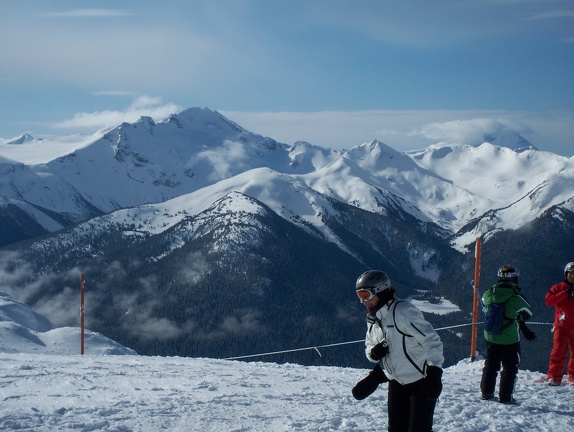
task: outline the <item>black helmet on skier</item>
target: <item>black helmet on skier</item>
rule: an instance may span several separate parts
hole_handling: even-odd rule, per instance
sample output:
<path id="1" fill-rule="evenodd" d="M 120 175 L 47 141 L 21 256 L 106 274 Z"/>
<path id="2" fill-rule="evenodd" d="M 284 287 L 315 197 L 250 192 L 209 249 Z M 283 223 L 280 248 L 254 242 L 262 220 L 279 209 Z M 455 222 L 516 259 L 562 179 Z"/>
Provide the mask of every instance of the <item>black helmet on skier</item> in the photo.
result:
<path id="1" fill-rule="evenodd" d="M 385 272 L 377 270 L 369 270 L 360 275 L 356 282 L 356 286 L 355 287 L 357 295 L 362 302 L 370 301 L 374 296 L 380 293 L 384 293 L 378 297 L 385 302 L 394 297 L 394 288 L 392 288 L 391 281 Z"/>
<path id="2" fill-rule="evenodd" d="M 519 269 L 509 264 L 506 264 L 499 268 L 497 275 L 498 275 L 499 281 L 512 282 L 516 284 L 518 283 Z"/>
<path id="3" fill-rule="evenodd" d="M 564 271 L 564 277 L 566 278 L 568 274 L 569 273 L 573 271 L 574 271 L 574 262 L 570 262 L 565 266 Z"/>

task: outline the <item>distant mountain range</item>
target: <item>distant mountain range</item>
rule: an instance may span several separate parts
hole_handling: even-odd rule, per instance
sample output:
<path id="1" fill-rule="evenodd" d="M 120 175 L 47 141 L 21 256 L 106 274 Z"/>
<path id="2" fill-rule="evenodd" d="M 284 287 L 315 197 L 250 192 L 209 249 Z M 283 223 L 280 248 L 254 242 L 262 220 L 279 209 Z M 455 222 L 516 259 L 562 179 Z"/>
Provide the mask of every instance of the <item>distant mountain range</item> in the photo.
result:
<path id="1" fill-rule="evenodd" d="M 573 260 L 574 192 L 574 160 L 538 150 L 520 136 L 491 136 L 479 146 L 440 143 L 420 150 L 403 153 L 375 140 L 346 150 L 333 150 L 302 142 L 289 145 L 252 133 L 209 109 L 191 108 L 157 123 L 146 117 L 96 134 L 39 141 L 27 136 L 0 145 L 0 267 L 10 294 L 41 311 L 57 325 L 69 325 L 75 318 L 78 274 L 87 274 L 90 327 L 141 353 L 221 357 L 363 337 L 363 311 L 353 295 L 354 279 L 368 267 L 387 270 L 401 297 L 413 296 L 431 304 L 447 299 L 459 306 L 459 312 L 431 317 L 435 325 L 467 322 L 471 308 L 475 239 L 483 238 L 482 284 L 493 283 L 497 267 L 509 261 L 522 270 L 521 283 L 538 316 L 547 319 L 551 311 L 539 302 L 545 290 L 560 278 L 564 263 Z M 355 365 L 364 363 L 361 349 L 345 347 L 323 362 L 340 365 Z M 444 333 L 451 363 L 459 359 L 469 332 Z M 304 364 L 317 358 L 284 357 Z"/>

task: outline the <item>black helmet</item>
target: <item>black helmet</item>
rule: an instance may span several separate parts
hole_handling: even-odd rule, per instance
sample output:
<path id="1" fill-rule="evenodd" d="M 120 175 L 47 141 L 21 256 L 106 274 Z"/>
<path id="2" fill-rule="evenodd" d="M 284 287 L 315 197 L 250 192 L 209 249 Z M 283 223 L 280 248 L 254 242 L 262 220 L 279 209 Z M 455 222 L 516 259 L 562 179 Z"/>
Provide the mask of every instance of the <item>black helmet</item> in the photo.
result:
<path id="1" fill-rule="evenodd" d="M 574 271 L 574 262 L 570 262 L 565 266 L 564 271 L 564 277 L 566 278 L 568 273 Z"/>
<path id="2" fill-rule="evenodd" d="M 356 293 L 362 303 L 370 301 L 373 297 L 378 296 L 378 304 L 381 305 L 386 304 L 395 298 L 395 291 L 387 274 L 378 270 L 370 270 L 363 273 L 356 281 Z"/>
<path id="3" fill-rule="evenodd" d="M 375 270 L 369 270 L 360 275 L 356 282 L 356 290 L 365 289 L 371 289 L 374 293 L 378 293 L 390 287 L 391 287 L 391 282 L 387 274 L 381 271 Z"/>
<path id="4" fill-rule="evenodd" d="M 509 264 L 506 264 L 499 268 L 497 275 L 498 275 L 499 281 L 505 281 L 517 283 L 518 281 L 519 272 L 518 268 L 515 267 Z"/>

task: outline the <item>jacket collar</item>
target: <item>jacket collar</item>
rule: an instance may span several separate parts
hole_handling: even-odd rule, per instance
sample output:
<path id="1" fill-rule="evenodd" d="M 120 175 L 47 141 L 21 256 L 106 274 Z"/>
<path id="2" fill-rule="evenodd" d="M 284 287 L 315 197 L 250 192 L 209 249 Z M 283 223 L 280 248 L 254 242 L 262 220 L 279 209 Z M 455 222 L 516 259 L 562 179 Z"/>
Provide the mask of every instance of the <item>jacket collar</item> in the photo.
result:
<path id="1" fill-rule="evenodd" d="M 390 300 L 386 303 L 376 312 L 376 316 L 381 320 L 383 320 L 389 315 L 390 311 L 393 306 L 398 300 L 395 296 L 394 298 Z"/>

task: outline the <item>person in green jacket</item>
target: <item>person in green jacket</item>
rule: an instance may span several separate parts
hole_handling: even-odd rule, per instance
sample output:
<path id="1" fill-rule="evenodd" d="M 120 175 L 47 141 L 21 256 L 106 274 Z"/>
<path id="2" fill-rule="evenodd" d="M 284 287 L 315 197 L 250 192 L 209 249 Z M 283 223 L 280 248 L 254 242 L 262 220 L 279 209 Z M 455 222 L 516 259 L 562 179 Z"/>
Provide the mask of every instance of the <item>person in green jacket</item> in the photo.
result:
<path id="1" fill-rule="evenodd" d="M 536 335 L 525 326 L 524 322 L 532 317 L 530 305 L 522 295 L 518 283 L 519 270 L 511 265 L 507 264 L 498 269 L 498 283 L 491 286 L 482 296 L 482 302 L 486 311 L 492 303 L 502 304 L 506 301 L 501 328 L 494 330 L 494 334 L 487 330 L 485 325 L 484 335 L 486 342 L 486 354 L 480 386 L 482 400 L 488 400 L 493 399 L 498 372 L 502 366 L 499 389 L 499 402 L 509 404 L 517 403 L 513 397 L 514 387 L 518 371 L 520 356 L 520 339 L 519 330 L 522 330 L 525 338 L 532 341 Z"/>

